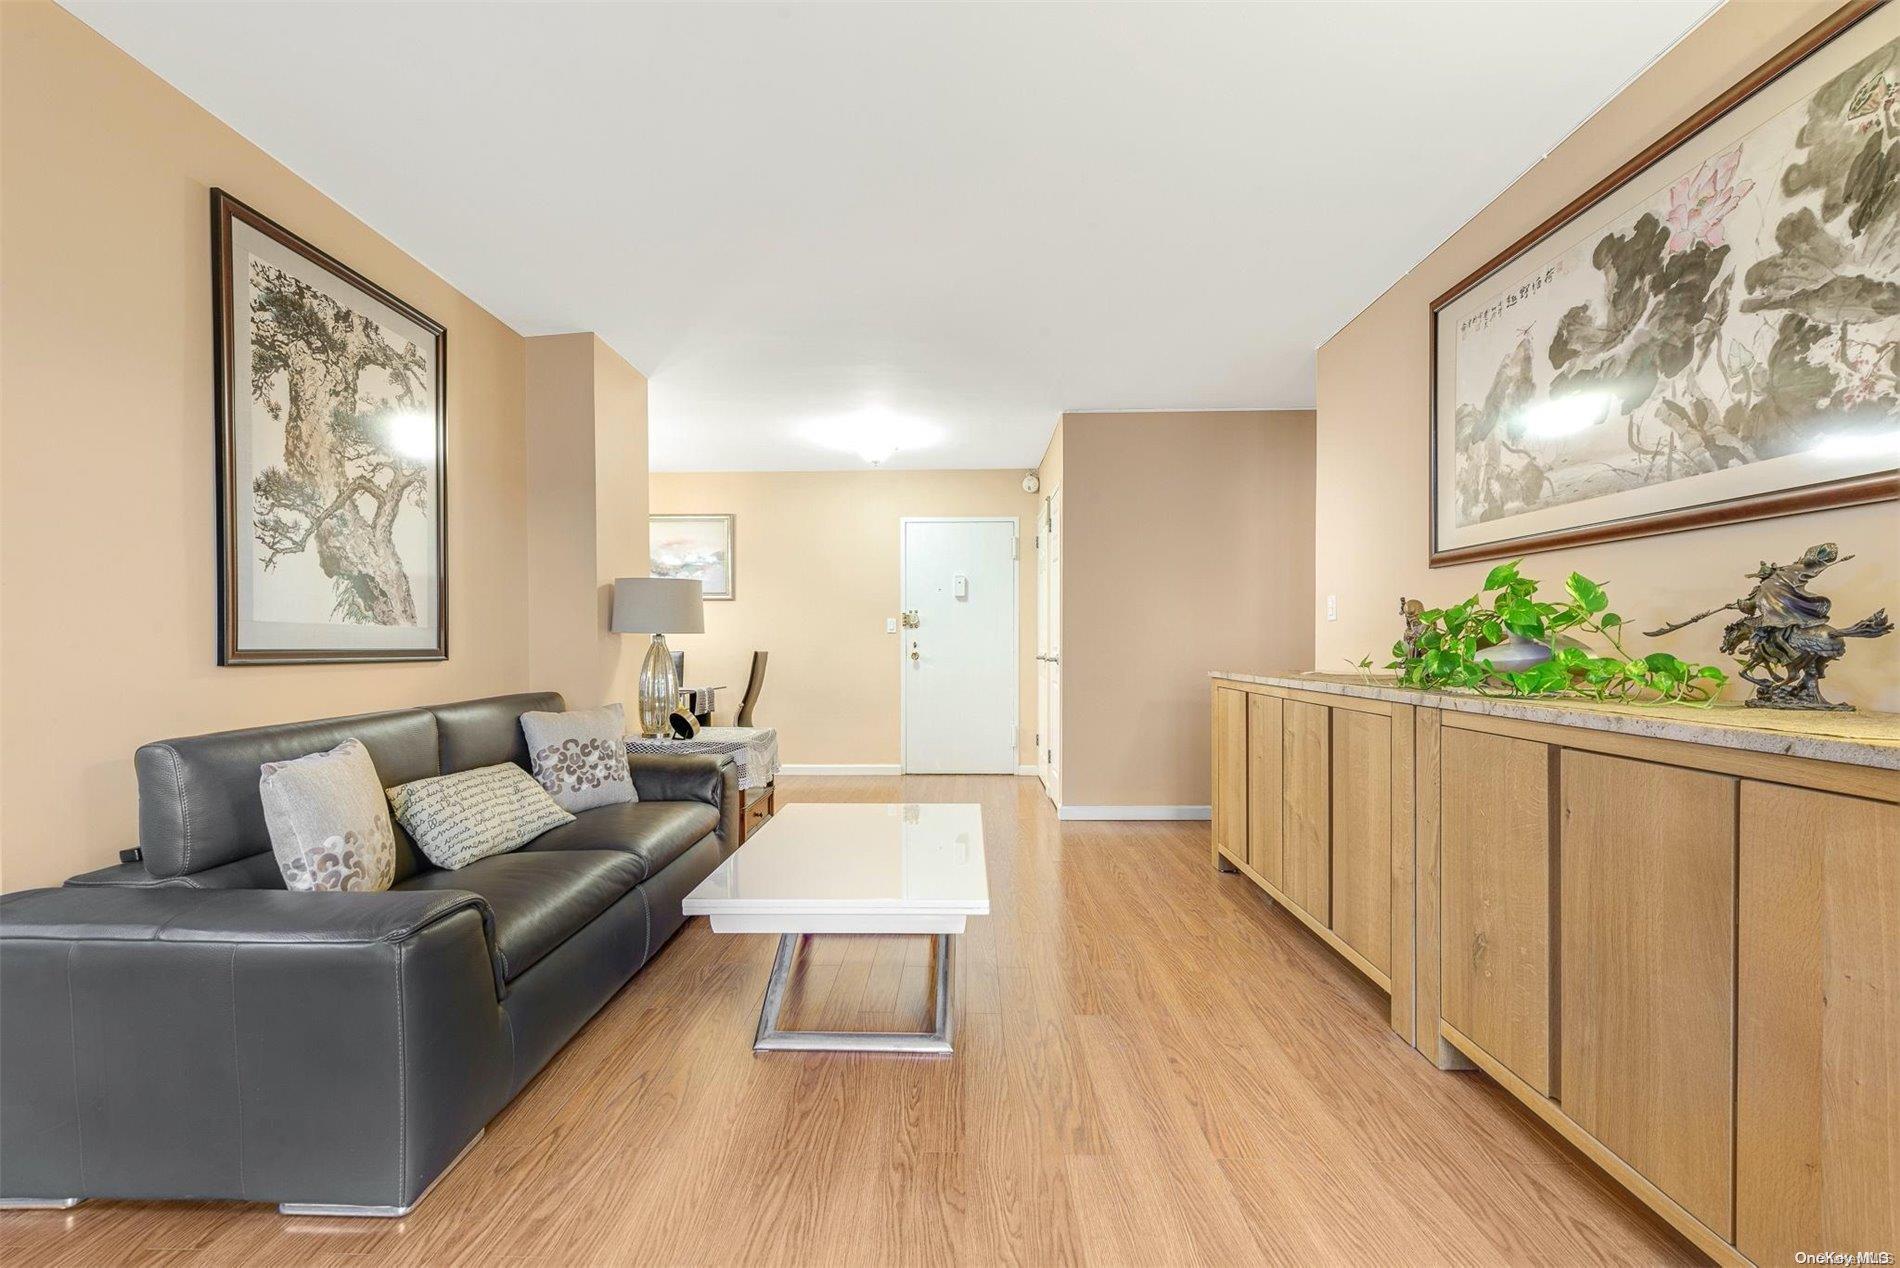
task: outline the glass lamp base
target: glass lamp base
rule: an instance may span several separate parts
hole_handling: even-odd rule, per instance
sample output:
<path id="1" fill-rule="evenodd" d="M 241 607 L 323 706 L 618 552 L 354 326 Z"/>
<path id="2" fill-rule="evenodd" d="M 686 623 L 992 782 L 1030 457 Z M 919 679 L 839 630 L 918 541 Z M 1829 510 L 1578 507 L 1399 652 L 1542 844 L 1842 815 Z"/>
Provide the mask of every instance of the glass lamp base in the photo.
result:
<path id="1" fill-rule="evenodd" d="M 647 736 L 662 736 L 670 734 L 669 719 L 678 699 L 679 685 L 673 659 L 663 635 L 655 634 L 652 638 L 639 675 L 639 705 L 642 733 Z"/>

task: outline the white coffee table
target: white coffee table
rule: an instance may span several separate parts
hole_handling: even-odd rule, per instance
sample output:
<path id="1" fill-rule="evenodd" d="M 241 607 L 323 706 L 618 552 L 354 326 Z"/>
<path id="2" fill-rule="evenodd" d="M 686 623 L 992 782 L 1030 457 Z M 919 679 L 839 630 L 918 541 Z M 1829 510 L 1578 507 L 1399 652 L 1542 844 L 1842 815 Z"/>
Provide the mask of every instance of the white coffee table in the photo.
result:
<path id="1" fill-rule="evenodd" d="M 718 933 L 780 933 L 781 939 L 766 990 L 754 1051 L 803 1050 L 946 1054 L 952 1051 L 952 936 L 964 932 L 967 917 L 990 912 L 980 806 L 973 804 L 799 804 L 785 806 L 683 900 L 686 915 L 707 915 Z M 815 934 L 915 934 L 933 936 L 935 955 L 935 1030 L 925 1033 L 790 1031 L 779 1028 L 779 1013 L 795 956 L 805 937 Z"/>

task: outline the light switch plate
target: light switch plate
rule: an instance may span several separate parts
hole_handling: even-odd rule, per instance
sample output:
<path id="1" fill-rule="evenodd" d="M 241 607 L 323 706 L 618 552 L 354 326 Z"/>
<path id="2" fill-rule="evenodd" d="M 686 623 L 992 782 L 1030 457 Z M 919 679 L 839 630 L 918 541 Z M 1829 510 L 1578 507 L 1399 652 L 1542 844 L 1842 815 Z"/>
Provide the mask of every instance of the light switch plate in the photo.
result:
<path id="1" fill-rule="evenodd" d="M 1337 595 L 1328 594 L 1326 601 L 1326 620 L 1331 621 L 1338 621 L 1338 602 Z"/>
<path id="2" fill-rule="evenodd" d="M 887 618 L 885 629 L 887 633 L 896 633 L 898 627 L 896 617 Z"/>

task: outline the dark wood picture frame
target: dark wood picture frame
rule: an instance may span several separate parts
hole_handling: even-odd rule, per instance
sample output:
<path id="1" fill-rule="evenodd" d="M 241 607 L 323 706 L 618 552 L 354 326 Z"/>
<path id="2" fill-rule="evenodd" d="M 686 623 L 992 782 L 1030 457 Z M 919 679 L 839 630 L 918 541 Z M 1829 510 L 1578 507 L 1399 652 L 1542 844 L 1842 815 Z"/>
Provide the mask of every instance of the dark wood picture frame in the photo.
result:
<path id="1" fill-rule="evenodd" d="M 448 591 L 446 443 L 446 327 L 299 236 L 223 190 L 214 187 L 210 196 L 213 300 L 213 355 L 218 561 L 218 664 L 230 666 L 259 665 L 439 661 L 448 659 Z M 245 648 L 239 646 L 238 578 L 239 550 L 248 550 L 253 539 L 248 525 L 240 525 L 234 430 L 249 392 L 240 395 L 235 347 L 241 311 L 237 301 L 232 265 L 232 225 L 238 220 L 422 328 L 434 341 L 434 459 L 432 496 L 435 515 L 435 638 L 432 646 L 380 648 Z"/>
<path id="2" fill-rule="evenodd" d="M 1900 470 L 1874 473 L 1493 542 L 1441 549 L 1439 545 L 1439 326 L 1441 310 L 1576 219 L 1884 5 L 1889 0 L 1851 0 L 1777 54 L 1432 301 L 1429 308 L 1428 565 L 1433 568 L 1694 529 L 1732 522 L 1780 517 L 1822 509 L 1900 499 Z"/>

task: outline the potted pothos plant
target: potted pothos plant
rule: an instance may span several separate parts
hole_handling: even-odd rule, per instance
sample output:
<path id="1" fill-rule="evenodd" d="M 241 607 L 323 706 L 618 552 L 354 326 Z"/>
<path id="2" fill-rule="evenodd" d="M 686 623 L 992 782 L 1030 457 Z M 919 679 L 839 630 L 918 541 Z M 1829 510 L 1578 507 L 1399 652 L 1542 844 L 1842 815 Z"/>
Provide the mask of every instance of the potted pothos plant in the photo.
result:
<path id="1" fill-rule="evenodd" d="M 1728 677 L 1720 668 L 1687 662 L 1666 652 L 1633 655 L 1621 642 L 1622 617 L 1612 610 L 1602 585 L 1573 571 L 1566 580 L 1566 600 L 1557 603 L 1539 597 L 1539 581 L 1521 574 L 1518 560 L 1491 568 L 1479 594 L 1445 608 L 1427 608 L 1418 614 L 1419 626 L 1410 649 L 1404 639 L 1394 643 L 1388 668 L 1396 671 L 1399 684 L 1420 689 L 1464 689 L 1487 695 L 1561 697 L 1636 703 L 1711 703 Z M 1522 669 L 1503 668 L 1487 657 L 1487 652 L 1514 639 L 1534 641 L 1551 649 L 1548 660 Z M 1370 657 L 1359 662 L 1360 669 L 1371 669 Z M 1598 648 L 1581 640 L 1594 635 Z"/>

